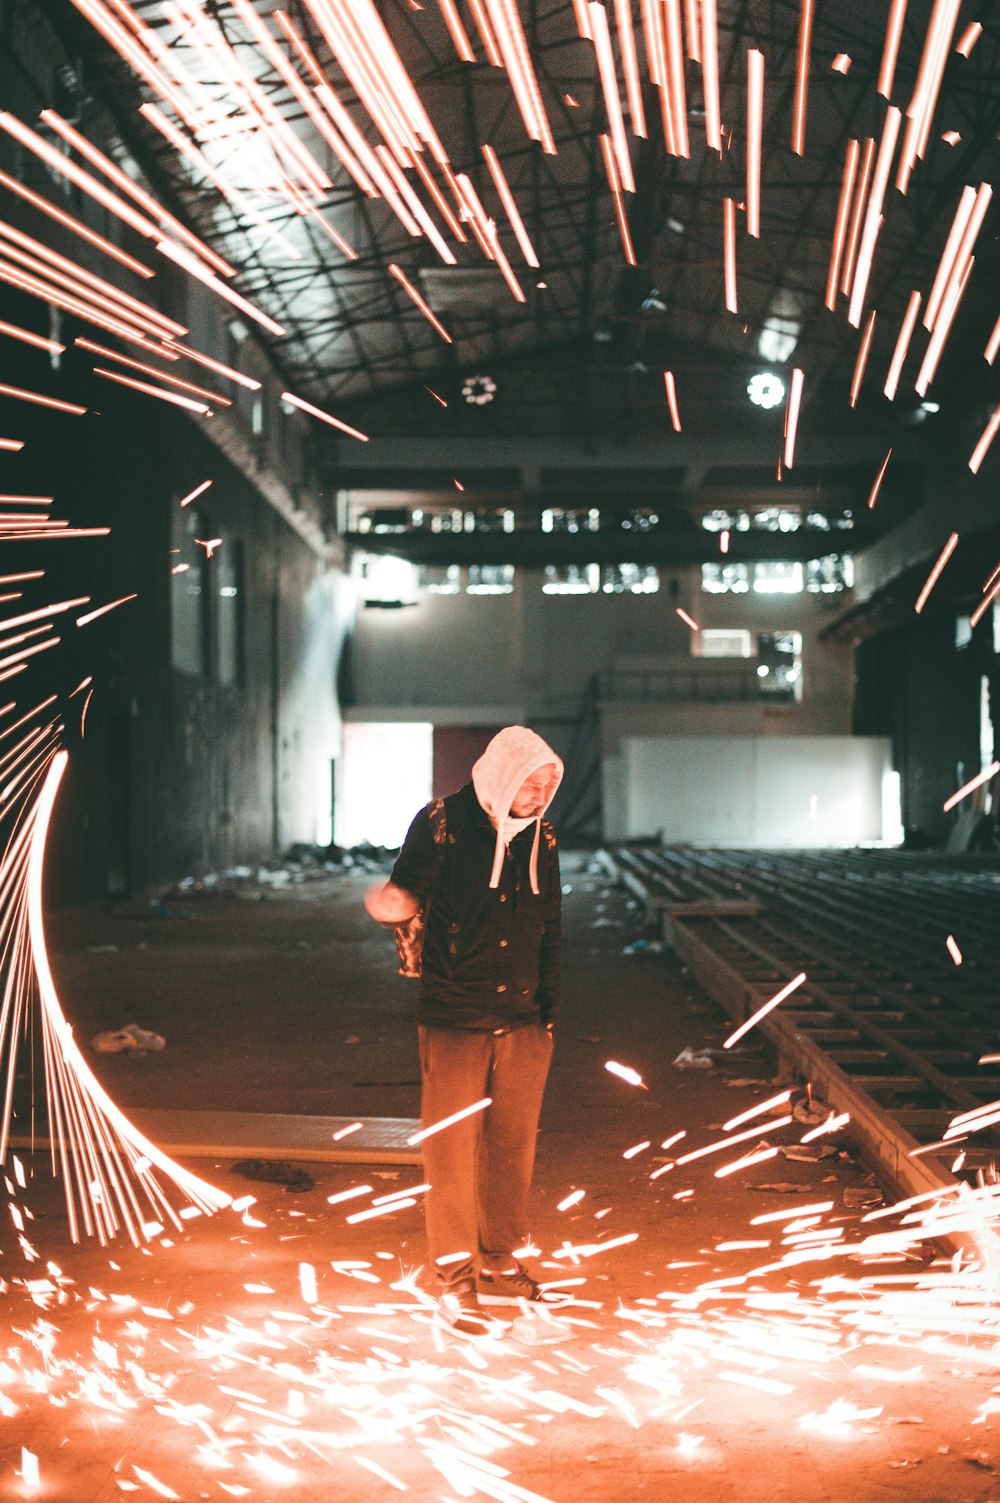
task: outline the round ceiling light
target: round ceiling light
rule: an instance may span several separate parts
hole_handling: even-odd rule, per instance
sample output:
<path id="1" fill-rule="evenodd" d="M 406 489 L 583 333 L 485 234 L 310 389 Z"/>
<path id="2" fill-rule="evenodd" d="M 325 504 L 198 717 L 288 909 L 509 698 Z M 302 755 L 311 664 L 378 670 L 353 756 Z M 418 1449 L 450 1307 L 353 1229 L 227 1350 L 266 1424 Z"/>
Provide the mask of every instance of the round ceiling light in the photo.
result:
<path id="1" fill-rule="evenodd" d="M 752 376 L 746 387 L 748 397 L 752 403 L 766 410 L 774 408 L 784 400 L 786 392 L 785 384 L 778 376 L 770 372 L 759 372 Z"/>
<path id="2" fill-rule="evenodd" d="M 469 405 L 485 405 L 491 402 L 496 397 L 497 387 L 495 382 L 489 375 L 473 375 L 466 378 L 462 387 L 462 396 Z"/>

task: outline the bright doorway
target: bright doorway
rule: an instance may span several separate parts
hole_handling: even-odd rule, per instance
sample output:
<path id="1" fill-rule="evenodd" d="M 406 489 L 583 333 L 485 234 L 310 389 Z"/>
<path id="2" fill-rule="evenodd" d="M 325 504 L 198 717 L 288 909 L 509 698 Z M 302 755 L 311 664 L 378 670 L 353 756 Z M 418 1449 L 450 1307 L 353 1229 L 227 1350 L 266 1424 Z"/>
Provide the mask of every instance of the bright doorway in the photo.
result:
<path id="1" fill-rule="evenodd" d="M 433 727 L 428 723 L 346 722 L 343 728 L 343 754 L 339 768 L 335 816 L 335 841 L 346 848 L 367 842 L 392 848 L 399 846 L 414 815 L 432 797 Z"/>

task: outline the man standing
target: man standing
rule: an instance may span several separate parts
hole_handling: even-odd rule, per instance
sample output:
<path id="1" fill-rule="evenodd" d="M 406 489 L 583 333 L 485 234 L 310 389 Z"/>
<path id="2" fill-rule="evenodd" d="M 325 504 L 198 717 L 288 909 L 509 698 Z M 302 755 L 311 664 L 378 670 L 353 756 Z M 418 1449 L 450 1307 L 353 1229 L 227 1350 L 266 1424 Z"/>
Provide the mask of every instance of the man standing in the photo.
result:
<path id="1" fill-rule="evenodd" d="M 422 1080 L 421 1118 L 425 1129 L 489 1096 L 490 1105 L 423 1140 L 424 1174 L 431 1187 L 425 1201 L 427 1241 L 437 1276 L 442 1314 L 455 1330 L 480 1335 L 490 1327 L 479 1301 L 508 1303 L 539 1298 L 538 1285 L 515 1255 L 527 1235 L 527 1202 L 533 1172 L 537 1127 L 559 1005 L 561 952 L 561 887 L 555 831 L 542 817 L 562 780 L 563 762 L 533 731 L 516 725 L 498 732 L 472 769 L 472 781 L 451 796 L 428 805 L 414 817 L 388 883 L 368 890 L 365 907 L 381 923 L 396 927 L 423 913 L 423 944 L 417 1016 Z"/>

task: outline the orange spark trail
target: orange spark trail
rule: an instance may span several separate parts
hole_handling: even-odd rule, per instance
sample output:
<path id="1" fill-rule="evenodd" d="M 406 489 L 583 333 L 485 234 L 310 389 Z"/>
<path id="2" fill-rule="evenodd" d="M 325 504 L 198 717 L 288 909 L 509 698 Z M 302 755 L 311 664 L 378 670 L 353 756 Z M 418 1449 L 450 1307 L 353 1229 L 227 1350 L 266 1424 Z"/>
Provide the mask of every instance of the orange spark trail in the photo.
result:
<path id="1" fill-rule="evenodd" d="M 123 604 L 138 597 L 133 593 L 122 597 L 77 618 L 76 625 L 81 627 Z"/>
<path id="2" fill-rule="evenodd" d="M 953 936 L 949 934 L 946 939 L 946 946 L 953 961 L 956 966 L 961 965 L 963 961 L 962 953 L 958 945 Z"/>
<path id="3" fill-rule="evenodd" d="M 848 144 L 836 217 L 826 291 L 825 304 L 832 312 L 835 308 L 837 284 L 846 238 L 851 199 L 860 153 L 860 143 L 855 139 L 851 139 Z"/>
<path id="4" fill-rule="evenodd" d="M 724 273 L 725 305 L 728 311 L 734 314 L 738 312 L 736 274 L 736 209 L 735 200 L 727 196 L 723 201 Z"/>
<path id="5" fill-rule="evenodd" d="M 213 484 L 213 480 L 209 479 L 200 484 L 181 499 L 178 503 L 180 507 L 185 507 L 190 504 L 201 495 Z"/>
<path id="6" fill-rule="evenodd" d="M 452 344 L 452 338 L 437 318 L 421 295 L 399 266 L 391 262 L 388 267 L 389 271 L 424 316 L 447 343 Z"/>
<path id="7" fill-rule="evenodd" d="M 791 469 L 794 464 L 794 454 L 804 377 L 804 372 L 799 368 L 793 369 L 786 412 L 785 437 L 783 463 L 785 469 Z"/>
<path id="8" fill-rule="evenodd" d="M 88 409 L 84 407 L 20 388 L 0 383 L 0 395 L 15 398 L 33 404 L 41 405 L 59 411 L 75 415 L 84 415 Z"/>
<path id="9" fill-rule="evenodd" d="M 947 812 L 974 790 L 994 777 L 1000 770 L 1000 760 L 995 760 L 991 765 L 977 776 L 964 785 L 943 804 L 943 811 Z"/>
<path id="10" fill-rule="evenodd" d="M 680 433 L 682 430 L 677 401 L 674 374 L 670 371 L 665 371 L 664 376 L 666 395 L 672 423 L 676 432 Z"/>
<path id="11" fill-rule="evenodd" d="M 932 569 L 919 595 L 914 608 L 916 613 L 920 614 L 927 599 L 956 546 L 959 538 L 958 534 L 953 532 L 950 536 Z"/>
<path id="12" fill-rule="evenodd" d="M 969 460 L 969 468 L 974 475 L 978 472 L 983 460 L 993 441 L 1000 426 L 1000 405 L 994 411 Z"/>
<path id="13" fill-rule="evenodd" d="M 686 611 L 679 607 L 675 607 L 675 612 L 684 623 L 692 630 L 696 632 L 700 631 L 699 625 Z"/>
<path id="14" fill-rule="evenodd" d="M 911 294 L 906 312 L 903 319 L 885 382 L 884 393 L 889 400 L 893 400 L 897 391 L 899 379 L 906 357 L 921 303 L 921 293 L 914 288 Z"/>
<path id="15" fill-rule="evenodd" d="M 345 432 L 359 441 L 369 442 L 368 436 L 310 403 L 288 392 L 282 392 L 281 400 Z"/>
<path id="16" fill-rule="evenodd" d="M 94 374 L 147 395 L 153 396 L 168 403 L 205 415 L 210 414 L 210 409 L 205 403 L 196 401 L 177 393 L 170 392 L 153 384 L 137 380 L 95 365 Z"/>
<path id="17" fill-rule="evenodd" d="M 758 1023 L 806 981 L 806 973 L 801 972 L 772 998 L 764 1004 L 731 1034 L 723 1043 L 723 1048 L 729 1049 Z"/>
<path id="18" fill-rule="evenodd" d="M 876 477 L 869 495 L 867 504 L 869 509 L 873 509 L 876 503 L 881 486 L 884 479 L 892 452 L 892 447 L 890 446 L 882 465 Z"/>
<path id="19" fill-rule="evenodd" d="M 866 367 L 876 323 L 876 310 L 872 308 L 860 343 L 851 385 L 849 403 L 852 408 L 856 405 Z"/>
<path id="20" fill-rule="evenodd" d="M 412 1146 L 462 1120 L 489 1107 L 492 1103 L 492 1098 L 485 1097 L 471 1105 L 421 1130 L 407 1138 L 407 1145 Z"/>
<path id="21" fill-rule="evenodd" d="M 908 0 L 892 0 L 892 7 L 886 29 L 884 47 L 877 86 L 877 92 L 888 100 L 891 96 L 894 77 Z"/>
<path id="22" fill-rule="evenodd" d="M 800 20 L 798 41 L 791 150 L 798 156 L 804 156 L 809 67 L 813 20 L 813 0 L 801 0 Z"/>
<path id="23" fill-rule="evenodd" d="M 753 238 L 760 239 L 760 211 L 761 157 L 763 118 L 763 99 L 765 64 L 763 53 L 756 49 L 749 49 L 747 55 L 747 125 L 746 168 L 747 232 Z"/>

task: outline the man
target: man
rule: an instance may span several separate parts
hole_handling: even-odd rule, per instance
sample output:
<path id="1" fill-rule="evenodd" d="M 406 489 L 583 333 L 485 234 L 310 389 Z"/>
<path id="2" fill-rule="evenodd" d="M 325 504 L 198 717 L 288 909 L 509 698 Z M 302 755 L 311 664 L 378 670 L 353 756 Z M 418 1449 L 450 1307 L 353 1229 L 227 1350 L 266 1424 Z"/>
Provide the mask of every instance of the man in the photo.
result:
<path id="1" fill-rule="evenodd" d="M 483 1334 L 491 1325 L 479 1302 L 510 1303 L 539 1298 L 538 1285 L 515 1255 L 527 1236 L 527 1201 L 533 1172 L 536 1134 L 559 1003 L 561 954 L 561 887 L 555 831 L 542 817 L 562 780 L 563 762 L 533 731 L 515 725 L 496 734 L 472 769 L 472 780 L 456 793 L 421 810 L 413 820 L 388 884 L 368 890 L 365 907 L 382 923 L 397 927 L 423 912 L 424 932 L 417 1015 L 422 1079 L 422 1119 L 425 1129 L 489 1096 L 491 1105 L 423 1139 L 424 1172 L 430 1188 L 425 1200 L 427 1240 L 438 1283 L 439 1307 L 451 1327 L 464 1334 Z"/>

